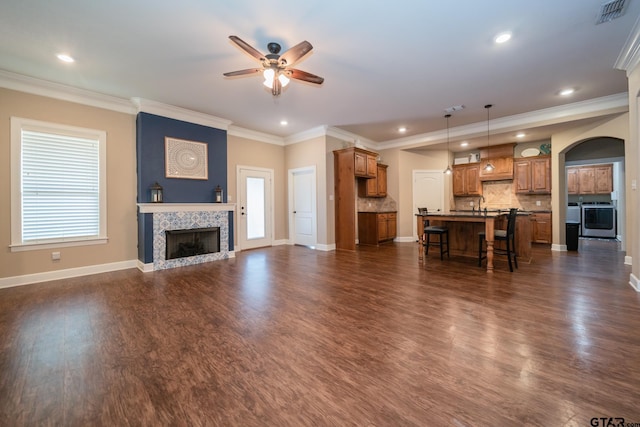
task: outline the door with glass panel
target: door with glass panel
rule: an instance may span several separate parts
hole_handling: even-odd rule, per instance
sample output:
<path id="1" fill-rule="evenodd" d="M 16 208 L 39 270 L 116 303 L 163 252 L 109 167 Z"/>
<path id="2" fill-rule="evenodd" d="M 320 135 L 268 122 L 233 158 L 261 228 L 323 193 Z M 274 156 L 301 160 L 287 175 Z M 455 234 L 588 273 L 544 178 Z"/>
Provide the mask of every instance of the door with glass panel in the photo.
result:
<path id="1" fill-rule="evenodd" d="M 273 174 L 272 170 L 239 168 L 238 180 L 240 188 L 238 206 L 238 215 L 239 245 L 241 250 L 267 246 L 271 246 L 273 242 L 272 227 L 272 178 Z"/>

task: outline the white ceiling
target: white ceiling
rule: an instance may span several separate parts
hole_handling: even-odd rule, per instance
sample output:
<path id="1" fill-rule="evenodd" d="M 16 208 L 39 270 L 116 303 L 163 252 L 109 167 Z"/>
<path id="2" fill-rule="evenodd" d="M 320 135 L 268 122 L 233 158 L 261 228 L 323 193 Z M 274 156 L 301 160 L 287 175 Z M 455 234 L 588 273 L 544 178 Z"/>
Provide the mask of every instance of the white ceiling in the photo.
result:
<path id="1" fill-rule="evenodd" d="M 99 1 L 73 0 L 12 0 L 0 2 L 0 69 L 7 71 L 127 99 L 139 97 L 231 120 L 232 124 L 283 138 L 324 125 L 354 133 L 380 147 L 401 146 L 412 148 L 443 143 L 445 107 L 466 105 L 450 119 L 452 142 L 472 138 L 486 142 L 486 104 L 491 103 L 492 144 L 515 139 L 515 130 L 525 130 L 529 135 L 523 140 L 538 141 L 563 128 L 565 120 L 595 120 L 594 115 L 618 113 L 628 85 L 624 71 L 613 68 L 640 13 L 640 0 L 630 0 L 624 16 L 596 26 L 595 21 L 603 0 L 486 0 L 411 1 L 325 0 L 216 1 L 212 0 L 121 0 Z M 259 77 L 225 78 L 222 73 L 260 65 L 228 40 L 234 34 L 264 53 L 268 42 L 279 42 L 285 50 L 306 39 L 315 49 L 294 67 L 326 78 L 321 87 L 293 80 L 279 98 L 273 98 Z M 604 97 L 603 108 L 595 108 L 599 113 L 584 114 L 585 102 Z M 512 31 L 512 41 L 502 45 L 493 44 L 493 37 L 501 31 Z M 63 51 L 77 58 L 74 64 L 61 63 L 54 55 Z M 570 99 L 558 96 L 559 89 L 574 87 L 576 92 Z M 408 132 L 401 136 L 396 128 L 406 125 Z"/>

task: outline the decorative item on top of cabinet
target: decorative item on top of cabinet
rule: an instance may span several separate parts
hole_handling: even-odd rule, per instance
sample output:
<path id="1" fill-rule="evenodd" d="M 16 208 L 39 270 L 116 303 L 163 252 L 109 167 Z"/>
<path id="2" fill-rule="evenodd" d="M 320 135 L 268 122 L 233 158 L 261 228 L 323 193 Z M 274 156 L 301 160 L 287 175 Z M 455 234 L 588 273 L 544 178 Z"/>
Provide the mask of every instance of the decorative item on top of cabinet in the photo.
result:
<path id="1" fill-rule="evenodd" d="M 522 194 L 551 194 L 550 156 L 542 156 L 540 157 L 526 158 L 518 159 L 515 163 L 515 192 Z"/>
<path id="2" fill-rule="evenodd" d="M 530 215 L 531 225 L 531 239 L 532 243 L 544 243 L 551 244 L 551 213 L 536 212 Z"/>
<path id="3" fill-rule="evenodd" d="M 516 143 L 510 143 L 482 149 L 480 153 L 481 158 L 479 176 L 480 181 L 513 180 L 513 153 Z M 494 168 L 491 170 L 485 170 L 485 167 L 489 161 L 493 164 Z"/>
<path id="4" fill-rule="evenodd" d="M 454 196 L 475 196 L 482 195 L 482 185 L 479 179 L 479 172 L 480 168 L 479 164 L 462 164 L 460 165 L 453 165 L 452 168 L 453 172 L 452 177 L 453 181 L 452 186 Z"/>
<path id="5" fill-rule="evenodd" d="M 361 197 L 386 197 L 387 193 L 387 169 L 388 165 L 377 164 L 377 178 L 362 179 L 358 179 L 358 195 Z"/>
<path id="6" fill-rule="evenodd" d="M 358 234 L 359 244 L 364 245 L 377 245 L 382 242 L 391 241 L 396 237 L 397 219 L 397 212 L 358 212 Z"/>

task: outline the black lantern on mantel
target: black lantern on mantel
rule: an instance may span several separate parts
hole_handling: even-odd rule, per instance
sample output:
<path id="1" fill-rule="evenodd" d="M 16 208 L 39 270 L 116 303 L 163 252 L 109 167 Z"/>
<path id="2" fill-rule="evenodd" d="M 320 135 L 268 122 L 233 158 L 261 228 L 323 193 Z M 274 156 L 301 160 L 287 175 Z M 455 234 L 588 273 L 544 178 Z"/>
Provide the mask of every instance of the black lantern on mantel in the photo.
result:
<path id="1" fill-rule="evenodd" d="M 152 185 L 150 186 L 151 200 L 152 203 L 162 203 L 163 201 L 163 188 L 157 181 Z"/>
<path id="2" fill-rule="evenodd" d="M 218 184 L 215 189 L 215 199 L 214 199 L 216 203 L 222 203 L 223 201 L 223 190 Z"/>

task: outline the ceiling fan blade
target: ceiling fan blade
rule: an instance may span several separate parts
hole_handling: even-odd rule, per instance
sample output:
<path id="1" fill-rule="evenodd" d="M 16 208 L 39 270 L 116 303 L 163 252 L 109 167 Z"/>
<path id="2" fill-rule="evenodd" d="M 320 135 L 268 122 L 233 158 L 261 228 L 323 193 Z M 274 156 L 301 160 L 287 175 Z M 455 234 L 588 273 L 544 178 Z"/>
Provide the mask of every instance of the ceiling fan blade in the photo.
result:
<path id="1" fill-rule="evenodd" d="M 279 59 L 285 62 L 285 65 L 292 65 L 309 52 L 314 48 L 308 41 L 304 41 L 294 46 L 282 54 Z"/>
<path id="2" fill-rule="evenodd" d="M 237 45 L 247 53 L 256 59 L 260 61 L 265 61 L 265 56 L 260 52 L 238 37 L 233 35 L 228 37 Z"/>
<path id="3" fill-rule="evenodd" d="M 260 68 L 252 68 L 250 69 L 245 69 L 231 72 L 223 73 L 223 75 L 227 77 L 240 76 L 255 74 L 260 73 L 264 70 Z"/>
<path id="4" fill-rule="evenodd" d="M 310 83 L 319 84 L 323 84 L 324 78 L 318 76 L 301 70 L 295 69 L 286 69 L 285 71 L 287 76 L 294 79 L 305 81 Z"/>

